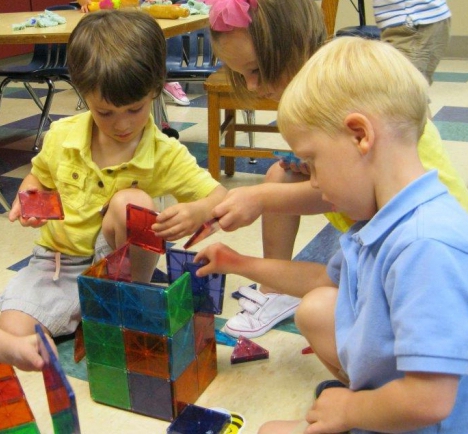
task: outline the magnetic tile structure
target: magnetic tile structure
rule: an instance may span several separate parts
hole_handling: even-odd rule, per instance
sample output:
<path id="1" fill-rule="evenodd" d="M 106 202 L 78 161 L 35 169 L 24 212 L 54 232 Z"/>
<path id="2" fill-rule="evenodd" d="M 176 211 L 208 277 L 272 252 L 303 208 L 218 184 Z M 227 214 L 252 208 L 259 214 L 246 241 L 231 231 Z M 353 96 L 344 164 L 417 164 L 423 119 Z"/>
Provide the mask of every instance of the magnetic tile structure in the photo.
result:
<path id="1" fill-rule="evenodd" d="M 27 401 L 20 383 L 12 366 L 4 364 L 0 364 L 0 434 L 40 434 L 32 412 Z"/>
<path id="2" fill-rule="evenodd" d="M 35 325 L 35 330 L 39 337 L 39 352 L 43 359 L 45 364 L 42 370 L 50 413 L 52 418 L 53 428 L 55 434 L 81 434 L 76 403 L 75 395 L 55 354 L 45 336 L 43 331 L 39 325 Z"/>
<path id="3" fill-rule="evenodd" d="M 194 298 L 202 298 L 202 294 L 193 295 L 192 283 L 195 277 L 182 266 L 175 271 L 169 268 L 169 272 L 173 277 L 167 286 L 135 282 L 131 281 L 130 245 L 133 239 L 148 240 L 152 238 L 141 238 L 139 232 L 146 232 L 154 220 L 149 213 L 133 208 L 127 223 L 128 243 L 91 267 L 78 277 L 78 283 L 82 316 L 84 344 L 86 352 L 89 384 L 92 398 L 98 402 L 168 421 L 174 420 L 187 405 L 194 403 L 217 375 L 217 367 L 214 314 L 219 309 L 219 303 L 210 303 L 211 310 L 194 308 Z M 154 251 L 151 246 L 139 241 L 139 247 Z M 209 291 L 212 287 L 204 285 L 205 291 Z M 225 282 L 218 277 L 217 283 Z M 165 253 L 171 257 L 170 249 Z"/>
<path id="4" fill-rule="evenodd" d="M 75 397 L 74 393 L 54 353 L 41 328 L 37 324 L 36 331 L 38 338 L 39 352 L 45 363 L 42 371 L 44 380 L 50 414 L 52 418 L 54 434 L 80 434 L 80 428 Z M 0 363 L 0 434 L 40 434 L 39 430 L 20 383 L 12 366 Z"/>
<path id="5" fill-rule="evenodd" d="M 196 252 L 174 249 L 169 249 L 166 254 L 169 282 L 173 282 L 180 276 L 187 271 L 190 273 L 194 302 L 194 310 L 202 312 L 219 314 L 222 312 L 223 304 L 226 275 L 222 274 L 213 274 L 203 277 L 197 277 L 195 273 L 203 264 L 193 262 Z"/>

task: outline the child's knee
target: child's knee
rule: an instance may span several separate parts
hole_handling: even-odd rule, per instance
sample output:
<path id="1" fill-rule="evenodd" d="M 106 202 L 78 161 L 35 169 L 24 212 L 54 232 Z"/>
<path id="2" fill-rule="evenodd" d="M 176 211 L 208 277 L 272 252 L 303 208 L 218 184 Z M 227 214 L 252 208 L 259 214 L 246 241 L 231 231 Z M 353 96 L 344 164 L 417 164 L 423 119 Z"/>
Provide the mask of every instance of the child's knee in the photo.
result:
<path id="1" fill-rule="evenodd" d="M 146 208 L 150 209 L 154 209 L 155 207 L 153 199 L 144 191 L 139 189 L 133 188 L 121 190 L 114 194 L 110 201 L 109 206 L 114 208 L 121 209 L 126 209 L 127 204 L 132 204 L 140 206 Z"/>
<path id="2" fill-rule="evenodd" d="M 334 312 L 337 294 L 337 288 L 331 287 L 321 287 L 313 290 L 303 297 L 299 305 L 295 314 L 295 322 L 298 328 L 302 332 L 306 330 L 309 332 L 321 330 L 329 321 L 334 321 Z"/>

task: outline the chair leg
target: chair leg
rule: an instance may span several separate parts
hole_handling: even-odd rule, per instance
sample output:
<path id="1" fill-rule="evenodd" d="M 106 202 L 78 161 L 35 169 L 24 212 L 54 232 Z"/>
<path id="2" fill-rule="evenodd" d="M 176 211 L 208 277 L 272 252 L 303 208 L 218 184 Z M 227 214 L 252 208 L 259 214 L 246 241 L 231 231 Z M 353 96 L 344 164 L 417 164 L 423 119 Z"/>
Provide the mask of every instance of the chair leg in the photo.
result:
<path id="1" fill-rule="evenodd" d="M 253 110 L 242 110 L 244 121 L 246 124 L 251 125 L 255 124 L 255 111 Z M 253 132 L 248 132 L 249 144 L 250 148 L 255 148 L 255 133 Z M 250 158 L 249 163 L 250 164 L 256 164 L 257 160 L 254 158 Z"/>
<path id="2" fill-rule="evenodd" d="M 3 195 L 0 188 L 0 203 L 6 211 L 10 211 L 11 209 L 11 208 L 6 199 Z"/>
<path id="3" fill-rule="evenodd" d="M 39 149 L 39 143 L 45 123 L 46 119 L 49 118 L 49 114 L 52 103 L 53 98 L 55 91 L 55 87 L 53 81 L 49 79 L 46 80 L 49 88 L 48 92 L 42 113 L 34 145 L 32 150 L 38 153 Z"/>
<path id="4" fill-rule="evenodd" d="M 44 110 L 44 107 L 40 99 L 35 92 L 31 86 L 28 82 L 24 82 L 26 83 L 23 83 L 26 89 L 34 101 L 41 111 L 41 114 Z M 50 124 L 51 122 L 52 124 L 52 119 L 48 116 L 47 118 Z"/>
<path id="5" fill-rule="evenodd" d="M 162 127 L 163 123 L 169 123 L 169 121 L 166 106 L 162 92 L 158 97 L 153 100 L 153 111 L 154 121 L 160 130 L 162 130 Z"/>
<path id="6" fill-rule="evenodd" d="M 1 103 L 3 96 L 4 90 L 6 87 L 11 81 L 11 79 L 7 77 L 1 82 L 0 87 L 0 106 L 1 108 Z"/>
<path id="7" fill-rule="evenodd" d="M 66 76 L 60 75 L 60 79 L 68 83 L 74 90 L 78 97 L 77 105 L 76 106 L 75 110 L 79 110 L 83 109 L 83 108 L 87 110 L 89 109 L 84 98 L 81 96 L 78 90 L 69 78 L 70 77 Z"/>

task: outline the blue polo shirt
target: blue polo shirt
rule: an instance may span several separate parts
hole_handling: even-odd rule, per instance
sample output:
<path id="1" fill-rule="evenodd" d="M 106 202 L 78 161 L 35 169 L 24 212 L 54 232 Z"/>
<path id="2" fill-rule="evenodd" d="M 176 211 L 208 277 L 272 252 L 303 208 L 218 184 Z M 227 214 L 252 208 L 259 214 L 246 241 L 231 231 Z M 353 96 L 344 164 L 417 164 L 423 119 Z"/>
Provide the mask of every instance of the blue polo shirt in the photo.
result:
<path id="1" fill-rule="evenodd" d="M 349 377 L 351 390 L 375 389 L 395 379 L 403 377 L 405 372 L 425 372 L 460 375 L 460 382 L 456 403 L 452 414 L 440 424 L 410 432 L 415 433 L 459 434 L 468 431 L 468 215 L 437 178 L 437 171 L 431 171 L 409 185 L 381 209 L 370 221 L 358 223 L 340 238 L 341 248 L 328 264 L 328 274 L 339 287 L 336 309 L 336 336 L 338 355 L 343 368 Z M 353 429 L 353 433 L 368 432 Z"/>

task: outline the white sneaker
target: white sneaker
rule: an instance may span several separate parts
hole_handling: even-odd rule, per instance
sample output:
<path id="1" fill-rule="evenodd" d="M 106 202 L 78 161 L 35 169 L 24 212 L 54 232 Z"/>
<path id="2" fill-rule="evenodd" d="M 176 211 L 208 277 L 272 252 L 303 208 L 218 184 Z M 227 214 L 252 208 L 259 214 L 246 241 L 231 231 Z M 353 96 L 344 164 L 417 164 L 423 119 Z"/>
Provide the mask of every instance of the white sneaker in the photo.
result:
<path id="1" fill-rule="evenodd" d="M 235 316 L 228 320 L 223 328 L 223 332 L 235 337 L 243 336 L 247 338 L 254 338 L 263 335 L 281 321 L 293 315 L 301 299 L 285 295 L 272 293 L 264 294 L 249 287 L 239 287 L 239 293 L 243 296 L 239 300 L 239 304 L 243 310 Z"/>
<path id="2" fill-rule="evenodd" d="M 187 96 L 178 82 L 166 82 L 163 88 L 163 93 L 174 101 L 178 105 L 186 106 L 190 105 L 190 101 Z"/>

